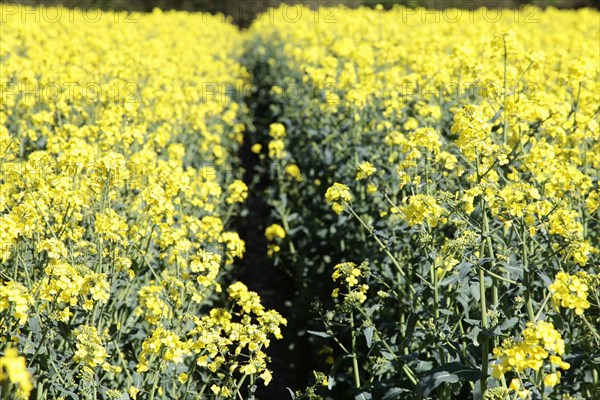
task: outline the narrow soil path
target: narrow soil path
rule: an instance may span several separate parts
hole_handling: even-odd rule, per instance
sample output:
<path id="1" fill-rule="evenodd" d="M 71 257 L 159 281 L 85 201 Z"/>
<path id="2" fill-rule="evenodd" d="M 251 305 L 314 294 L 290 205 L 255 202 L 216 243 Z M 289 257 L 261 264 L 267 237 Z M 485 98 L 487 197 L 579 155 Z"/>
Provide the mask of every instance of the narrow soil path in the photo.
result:
<path id="1" fill-rule="evenodd" d="M 247 216 L 239 221 L 237 231 L 246 244 L 246 252 L 243 259 L 239 261 L 236 278 L 248 286 L 250 290 L 257 292 L 260 296 L 262 304 L 268 309 L 275 309 L 288 320 L 288 325 L 282 329 L 283 340 L 273 339 L 266 353 L 272 358 L 268 368 L 273 371 L 273 380 L 268 387 L 258 383 L 256 394 L 256 400 L 287 400 L 291 398 L 288 387 L 296 390 L 306 387 L 306 375 L 311 372 L 306 370 L 306 344 L 297 343 L 295 330 L 298 323 L 294 318 L 292 305 L 295 297 L 296 286 L 293 280 L 280 268 L 274 266 L 272 261 L 267 255 L 267 242 L 264 234 L 270 215 L 270 208 L 266 201 L 266 189 L 272 184 L 264 173 L 258 176 L 255 168 L 260 162 L 259 157 L 250 150 L 252 141 L 247 137 L 238 154 L 244 171 L 243 181 L 249 185 L 249 195 L 246 201 L 248 212 Z M 267 116 L 267 110 L 254 109 L 254 124 L 258 132 L 262 129 L 268 129 L 268 121 L 261 121 L 257 115 Z M 254 99 L 250 98 L 246 100 L 249 104 Z M 257 133 L 248 132 L 248 136 Z"/>

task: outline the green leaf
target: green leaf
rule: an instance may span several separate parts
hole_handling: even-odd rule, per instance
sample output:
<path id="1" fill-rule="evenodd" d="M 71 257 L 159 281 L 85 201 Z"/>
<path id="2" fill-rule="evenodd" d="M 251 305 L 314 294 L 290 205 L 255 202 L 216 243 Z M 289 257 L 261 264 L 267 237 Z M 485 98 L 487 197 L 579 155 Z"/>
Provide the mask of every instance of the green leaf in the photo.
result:
<path id="1" fill-rule="evenodd" d="M 477 326 L 475 326 L 467 336 L 469 337 L 475 346 L 479 346 L 479 341 L 478 339 L 481 332 L 481 328 Z"/>
<path id="2" fill-rule="evenodd" d="M 481 371 L 470 368 L 459 362 L 453 362 L 437 367 L 431 371 L 422 378 L 419 384 L 419 390 L 424 396 L 428 396 L 432 392 L 440 385 L 445 382 L 450 383 L 456 383 L 461 380 L 474 381 L 479 379 L 481 375 Z"/>
<path id="3" fill-rule="evenodd" d="M 517 324 L 520 318 L 514 317 L 511 318 L 505 321 L 494 330 L 495 335 L 501 335 L 503 331 L 505 331 L 511 328 Z"/>
<path id="4" fill-rule="evenodd" d="M 366 310 L 366 315 L 370 318 L 371 318 L 375 311 L 376 311 L 383 306 L 382 305 L 378 303 L 370 307 Z"/>
<path id="5" fill-rule="evenodd" d="M 541 271 L 538 271 L 537 274 L 542 280 L 547 288 L 548 287 L 553 283 L 553 280 L 546 274 Z"/>
<path id="6" fill-rule="evenodd" d="M 335 381 L 335 375 L 337 371 L 337 370 L 343 361 L 353 356 L 347 354 L 337 358 L 330 370 L 328 376 L 328 389 L 332 388 Z"/>
<path id="7" fill-rule="evenodd" d="M 459 272 L 459 280 L 464 282 L 467 277 L 468 273 L 470 272 L 473 267 L 473 264 L 469 262 L 464 262 L 455 267 Z"/>
<path id="8" fill-rule="evenodd" d="M 409 390 L 395 387 L 388 390 L 384 395 L 381 400 L 395 400 L 400 399 L 401 395 L 404 393 L 410 392 Z"/>
<path id="9" fill-rule="evenodd" d="M 405 343 L 409 343 L 412 339 L 414 331 L 416 325 L 419 320 L 419 316 L 418 315 L 413 313 L 414 314 L 410 314 L 407 320 L 404 335 L 403 342 Z"/>
<path id="10" fill-rule="evenodd" d="M 296 397 L 293 391 L 288 387 L 285 388 L 289 391 L 289 392 L 292 400 L 296 400 Z"/>
<path id="11" fill-rule="evenodd" d="M 39 342 L 41 339 L 41 335 L 42 337 L 40 322 L 38 317 L 30 317 L 28 321 L 30 330 L 33 334 L 33 338 L 35 342 Z"/>
<path id="12" fill-rule="evenodd" d="M 415 360 L 411 365 L 414 371 L 420 374 L 429 371 L 433 368 L 433 364 L 431 361 Z"/>
<path id="13" fill-rule="evenodd" d="M 375 328 L 374 326 L 367 326 L 363 331 L 363 333 L 365 337 L 366 343 L 368 348 L 371 348 L 373 335 Z"/>
<path id="14" fill-rule="evenodd" d="M 312 335 L 321 337 L 325 338 L 329 338 L 333 336 L 331 334 L 326 332 L 316 331 L 307 330 L 307 334 L 308 333 Z"/>
<path id="15" fill-rule="evenodd" d="M 255 394 L 257 387 L 257 385 L 253 385 L 248 387 L 248 400 L 254 400 L 255 398 Z"/>

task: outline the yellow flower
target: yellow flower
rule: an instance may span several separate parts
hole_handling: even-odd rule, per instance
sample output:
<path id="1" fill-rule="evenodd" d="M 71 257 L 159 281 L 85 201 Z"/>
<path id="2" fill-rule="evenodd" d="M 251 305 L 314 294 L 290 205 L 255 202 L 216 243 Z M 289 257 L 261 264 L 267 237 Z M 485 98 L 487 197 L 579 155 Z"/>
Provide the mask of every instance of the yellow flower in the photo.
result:
<path id="1" fill-rule="evenodd" d="M 237 282 L 231 285 L 230 285 L 227 291 L 229 293 L 229 297 L 233 300 L 242 308 L 245 313 L 253 313 L 260 316 L 264 313 L 264 308 L 260 302 L 260 298 L 256 292 L 249 291 L 246 285 L 241 282 Z"/>
<path id="2" fill-rule="evenodd" d="M 0 357 L 0 382 L 4 383 L 7 382 L 14 384 L 18 386 L 17 396 L 22 399 L 28 399 L 33 387 L 30 378 L 30 376 L 26 369 L 25 358 L 18 355 L 18 351 L 13 348 L 6 348 L 4 356 Z"/>
<path id="3" fill-rule="evenodd" d="M 103 364 L 108 356 L 107 352 L 103 345 L 102 340 L 95 327 L 86 325 L 76 328 L 73 332 L 76 339 L 76 350 L 73 359 L 76 363 L 83 364 L 91 368 L 94 368 Z"/>
<path id="4" fill-rule="evenodd" d="M 432 196 L 419 194 L 410 197 L 408 201 L 408 205 L 401 207 L 404 217 L 407 222 L 410 226 L 426 223 L 434 227 L 441 221 L 444 210 Z"/>
<path id="5" fill-rule="evenodd" d="M 288 164 L 285 168 L 285 172 L 291 177 L 297 181 L 300 182 L 302 181 L 302 175 L 299 168 L 296 164 Z"/>
<path id="6" fill-rule="evenodd" d="M 263 379 L 264 383 L 265 386 L 269 385 L 272 379 L 272 372 L 266 369 L 260 374 L 261 379 Z"/>
<path id="7" fill-rule="evenodd" d="M 584 80 L 589 79 L 593 74 L 593 67 L 586 61 L 581 58 L 578 58 L 571 61 L 568 66 L 568 76 L 571 81 L 578 83 Z"/>
<path id="8" fill-rule="evenodd" d="M 553 387 L 557 385 L 560 379 L 561 375 L 560 371 L 555 371 L 557 372 L 547 374 L 544 379 L 544 382 L 545 386 L 549 387 Z"/>
<path id="9" fill-rule="evenodd" d="M 279 252 L 280 252 L 281 248 L 279 245 L 275 244 L 269 244 L 267 247 L 267 255 L 270 257 Z"/>
<path id="10" fill-rule="evenodd" d="M 568 368 L 569 364 L 562 361 L 560 357 L 564 351 L 564 342 L 559 332 L 556 330 L 551 322 L 539 321 L 535 323 L 528 322 L 521 338 L 514 340 L 505 340 L 501 346 L 497 347 L 493 350 L 493 354 L 497 357 L 497 362 L 492 365 L 492 375 L 496 378 L 500 378 L 503 374 L 513 371 L 518 373 L 523 372 L 528 369 L 539 370 L 543 367 L 545 360 L 549 360 L 554 365 Z"/>
<path id="11" fill-rule="evenodd" d="M 334 202 L 332 206 L 332 210 L 337 214 L 340 215 L 345 209 L 345 205 L 342 204 L 337 202 Z"/>
<path id="12" fill-rule="evenodd" d="M 593 191 L 589 194 L 587 199 L 586 200 L 586 207 L 589 213 L 592 214 L 600 207 L 600 191 L 596 190 L 598 191 Z"/>
<path id="13" fill-rule="evenodd" d="M 125 219 L 119 215 L 112 209 L 109 208 L 96 215 L 96 219 L 94 225 L 96 233 L 104 240 L 121 243 L 125 244 L 127 234 L 128 226 Z"/>
<path id="14" fill-rule="evenodd" d="M 492 44 L 493 49 L 502 54 L 506 53 L 507 54 L 511 54 L 520 51 L 520 46 L 516 38 L 516 33 L 511 28 L 509 30 L 496 34 Z"/>
<path id="15" fill-rule="evenodd" d="M 285 148 L 284 142 L 280 139 L 276 139 L 269 142 L 268 146 L 269 152 L 269 157 L 273 159 L 281 159 L 285 157 L 285 152 L 284 148 Z"/>
<path id="16" fill-rule="evenodd" d="M 168 146 L 167 151 L 168 158 L 174 160 L 182 160 L 185 154 L 185 148 L 183 144 L 179 143 L 173 143 Z"/>
<path id="17" fill-rule="evenodd" d="M 271 123 L 269 127 L 269 135 L 275 139 L 281 139 L 285 137 L 286 131 L 285 127 L 283 124 L 279 123 Z"/>
<path id="18" fill-rule="evenodd" d="M 345 209 L 345 205 L 342 203 L 347 203 L 352 201 L 352 195 L 349 188 L 346 185 L 335 182 L 326 192 L 325 196 L 327 203 L 333 202 L 332 209 L 336 214 L 340 214 Z"/>
<path id="19" fill-rule="evenodd" d="M 286 234 L 284 229 L 283 228 L 283 227 L 278 224 L 273 224 L 271 225 L 265 229 L 265 235 L 268 241 L 272 241 L 276 238 L 280 238 L 281 239 L 285 238 Z"/>
<path id="20" fill-rule="evenodd" d="M 262 149 L 262 145 L 258 143 L 255 144 L 251 146 L 251 151 L 256 154 L 258 154 L 260 153 Z"/>
<path id="21" fill-rule="evenodd" d="M 417 129 L 409 134 L 409 136 L 413 146 L 422 147 L 435 154 L 439 154 L 441 144 L 440 139 L 440 135 L 432 128 L 426 127 Z"/>
<path id="22" fill-rule="evenodd" d="M 173 311 L 166 301 L 164 299 L 164 288 L 159 285 L 152 284 L 142 287 L 138 292 L 139 306 L 136 310 L 136 314 L 143 315 L 145 319 L 149 324 L 154 325 L 159 323 L 161 319 L 168 319 L 173 315 Z"/>
<path id="23" fill-rule="evenodd" d="M 128 388 L 128 393 L 130 397 L 134 400 L 137 400 L 137 395 L 140 391 L 141 390 L 134 386 L 130 386 L 129 390 Z"/>
<path id="24" fill-rule="evenodd" d="M 568 370 L 570 368 L 570 364 L 565 362 L 561 359 L 561 357 L 555 355 L 551 355 L 549 359 L 550 359 L 551 364 L 552 364 L 564 370 Z"/>
<path id="25" fill-rule="evenodd" d="M 377 170 L 369 161 L 365 161 L 358 165 L 357 169 L 356 178 L 357 181 L 365 179 L 369 177 L 374 174 Z"/>
<path id="26" fill-rule="evenodd" d="M 21 326 L 26 324 L 29 316 L 29 309 L 34 303 L 33 297 L 29 292 L 27 288 L 17 282 L 11 281 L 0 284 L 0 313 L 13 306 L 13 316 Z"/>
<path id="27" fill-rule="evenodd" d="M 38 253 L 46 250 L 48 258 L 57 260 L 59 259 L 63 259 L 67 257 L 67 248 L 63 242 L 54 238 L 50 238 L 52 239 L 47 239 L 39 242 L 37 249 Z"/>
<path id="28" fill-rule="evenodd" d="M 188 374 L 184 373 L 180 373 L 177 378 L 178 380 L 181 384 L 185 384 L 188 380 Z"/>
<path id="29" fill-rule="evenodd" d="M 363 270 L 367 269 L 367 265 L 368 264 L 364 263 L 359 266 L 352 262 L 343 262 L 345 263 L 340 263 L 334 266 L 334 272 L 332 273 L 332 277 L 333 281 L 336 281 L 343 277 L 345 284 L 349 289 L 357 285 L 359 281 L 358 278 L 363 277 Z"/>
<path id="30" fill-rule="evenodd" d="M 236 180 L 228 186 L 229 195 L 226 200 L 227 204 L 239 203 L 243 203 L 248 196 L 248 188 L 244 182 L 240 180 Z"/>
<path id="31" fill-rule="evenodd" d="M 552 299 L 554 307 L 558 310 L 561 307 L 570 309 L 574 309 L 577 315 L 582 315 L 586 309 L 590 307 L 590 302 L 587 300 L 589 288 L 585 282 L 588 280 L 588 274 L 582 271 L 575 275 L 570 275 L 561 271 L 556 275 L 555 280 L 549 287 L 549 289 L 552 294 Z"/>
<path id="32" fill-rule="evenodd" d="M 409 117 L 403 125 L 404 130 L 409 131 L 416 129 L 419 127 L 419 121 L 416 119 L 412 117 Z"/>
<path id="33" fill-rule="evenodd" d="M 338 183 L 334 183 L 326 192 L 325 197 L 328 202 L 339 200 L 343 201 L 348 202 L 352 201 L 352 196 L 350 190 L 346 185 Z"/>
<path id="34" fill-rule="evenodd" d="M 174 332 L 166 329 L 162 327 L 158 327 L 153 331 L 151 335 L 144 340 L 142 344 L 142 351 L 139 357 L 139 361 L 137 369 L 139 374 L 148 370 L 148 356 L 160 356 L 163 361 L 175 363 L 179 363 L 183 362 L 184 357 L 191 354 L 191 343 L 188 341 L 182 341 L 178 335 Z"/>
<path id="35" fill-rule="evenodd" d="M 477 155 L 483 155 L 488 153 L 494 148 L 491 141 L 490 134 L 491 126 L 489 123 L 489 117 L 485 116 L 483 111 L 480 107 L 473 105 L 468 105 L 457 112 L 454 116 L 454 121 L 450 131 L 454 134 L 458 134 L 458 138 L 456 144 L 467 159 L 473 161 Z"/>

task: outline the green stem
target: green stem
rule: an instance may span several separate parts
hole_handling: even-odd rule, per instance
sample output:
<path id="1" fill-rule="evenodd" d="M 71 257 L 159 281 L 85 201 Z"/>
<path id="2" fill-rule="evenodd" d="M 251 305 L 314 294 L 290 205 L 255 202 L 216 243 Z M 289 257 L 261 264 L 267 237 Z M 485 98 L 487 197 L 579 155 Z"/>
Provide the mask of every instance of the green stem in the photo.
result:
<path id="1" fill-rule="evenodd" d="M 540 317 L 547 303 L 551 297 L 551 292 L 549 292 L 546 296 L 537 313 L 534 317 L 534 318 L 533 322 L 537 321 Z"/>
<path id="2" fill-rule="evenodd" d="M 482 367 L 481 365 L 482 375 L 480 382 L 481 398 L 485 399 L 487 392 L 487 382 L 489 358 L 489 340 L 486 334 L 484 336 L 481 344 L 482 346 Z M 482 328 L 485 332 L 489 327 L 487 312 L 486 291 L 485 284 L 485 274 L 484 269 L 482 266 L 478 269 L 479 275 L 480 304 Z M 481 206 L 483 218 L 482 223 L 482 232 L 484 239 L 488 234 L 487 212 L 483 198 L 481 201 Z M 480 249 L 480 257 L 484 257 L 486 242 L 485 240 L 481 242 Z"/>
<path id="3" fill-rule="evenodd" d="M 494 278 L 505 282 L 511 284 L 516 285 L 519 283 L 515 281 L 497 274 L 485 269 L 481 267 L 478 267 L 481 269 L 487 274 Z"/>
<path id="4" fill-rule="evenodd" d="M 287 213 L 283 210 L 278 210 L 281 217 L 281 220 L 285 231 L 287 234 L 290 230 L 290 228 L 287 219 Z M 297 260 L 296 250 L 294 244 L 291 240 L 288 240 L 290 252 L 292 256 L 293 261 L 296 262 Z"/>
<path id="5" fill-rule="evenodd" d="M 507 145 L 508 141 L 508 127 L 507 112 L 506 108 L 507 104 L 507 57 L 506 38 L 504 38 L 504 59 L 503 90 L 503 144 Z"/>
<path id="6" fill-rule="evenodd" d="M 434 313 L 436 321 L 439 319 L 439 294 L 437 278 L 437 273 L 436 269 L 435 260 L 431 264 L 430 268 L 430 272 L 431 284 L 433 285 L 434 303 Z"/>
<path id="7" fill-rule="evenodd" d="M 482 342 L 482 376 L 480 380 L 480 385 L 481 389 L 482 399 L 486 399 L 485 398 L 487 391 L 487 375 L 488 371 L 489 355 L 489 344 L 487 336 L 484 336 Z M 486 302 L 485 281 L 484 271 L 480 267 L 479 272 L 480 300 L 481 315 L 482 321 L 482 327 L 485 331 L 488 329 L 487 308 Z"/>
<path id="8" fill-rule="evenodd" d="M 528 252 L 527 247 L 525 241 L 525 229 L 523 229 L 521 240 L 521 246 L 522 254 L 524 269 L 524 276 L 526 291 L 526 304 L 528 316 L 531 322 L 533 322 L 536 320 L 533 308 L 531 294 L 531 290 L 532 286 L 531 282 L 530 275 L 528 260 Z"/>
<path id="9" fill-rule="evenodd" d="M 160 361 L 159 364 L 155 370 L 153 375 L 152 378 L 152 387 L 150 396 L 150 400 L 154 400 L 156 391 L 158 387 L 159 381 L 158 377 L 158 373 L 160 368 Z"/>
<path id="10" fill-rule="evenodd" d="M 600 336 L 584 315 L 582 313 L 582 319 L 590 331 L 590 332 L 594 338 L 597 344 L 600 346 Z"/>
<path id="11" fill-rule="evenodd" d="M 354 313 L 355 312 L 351 311 L 350 316 L 351 340 L 352 361 L 353 365 L 354 379 L 355 385 L 358 390 L 361 386 L 358 365 L 357 355 L 356 350 L 356 336 L 355 332 Z"/>

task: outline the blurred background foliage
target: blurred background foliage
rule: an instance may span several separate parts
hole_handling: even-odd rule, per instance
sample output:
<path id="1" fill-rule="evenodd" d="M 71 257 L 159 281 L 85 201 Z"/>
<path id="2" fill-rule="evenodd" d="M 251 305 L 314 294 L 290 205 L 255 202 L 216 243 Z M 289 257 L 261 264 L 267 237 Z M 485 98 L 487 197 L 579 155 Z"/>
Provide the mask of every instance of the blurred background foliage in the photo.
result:
<path id="1" fill-rule="evenodd" d="M 241 27 L 247 27 L 253 21 L 257 14 L 271 7 L 275 7 L 282 3 L 293 4 L 304 4 L 310 7 L 326 6 L 330 7 L 335 4 L 342 4 L 349 7 L 355 7 L 364 6 L 373 7 L 380 3 L 386 8 L 390 8 L 395 5 L 402 5 L 413 8 L 422 7 L 433 9 L 451 8 L 474 9 L 482 7 L 495 8 L 518 8 L 531 3 L 542 8 L 548 7 L 565 8 L 600 7 L 600 0 L 451 0 L 447 1 L 435 0 L 347 0 L 343 1 L 327 0 L 290 0 L 286 1 L 274 0 L 20 0 L 14 0 L 10 1 L 0 0 L 0 3 L 14 3 L 36 5 L 61 5 L 69 7 L 109 9 L 119 11 L 127 11 L 148 12 L 157 7 L 164 10 L 181 10 L 207 12 L 213 14 L 219 13 L 229 16 L 234 23 Z"/>

